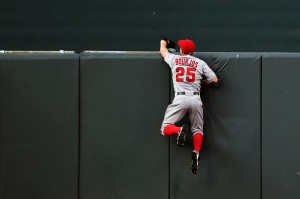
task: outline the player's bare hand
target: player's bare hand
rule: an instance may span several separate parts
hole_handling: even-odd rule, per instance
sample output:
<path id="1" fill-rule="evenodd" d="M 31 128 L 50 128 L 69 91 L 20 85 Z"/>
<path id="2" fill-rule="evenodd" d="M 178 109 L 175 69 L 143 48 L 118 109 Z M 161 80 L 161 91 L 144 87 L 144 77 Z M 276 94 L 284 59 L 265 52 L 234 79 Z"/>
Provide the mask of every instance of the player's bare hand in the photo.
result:
<path id="1" fill-rule="evenodd" d="M 208 85 L 211 83 L 209 81 L 205 80 L 201 80 L 202 85 L 203 84 Z"/>
<path id="2" fill-rule="evenodd" d="M 161 40 L 160 43 L 160 45 L 166 47 L 167 43 L 165 40 Z"/>
<path id="3" fill-rule="evenodd" d="M 220 80 L 219 81 L 219 77 L 217 75 L 215 78 L 210 81 L 206 80 L 207 79 L 202 79 L 201 82 L 202 84 L 209 85 L 218 85 Z"/>

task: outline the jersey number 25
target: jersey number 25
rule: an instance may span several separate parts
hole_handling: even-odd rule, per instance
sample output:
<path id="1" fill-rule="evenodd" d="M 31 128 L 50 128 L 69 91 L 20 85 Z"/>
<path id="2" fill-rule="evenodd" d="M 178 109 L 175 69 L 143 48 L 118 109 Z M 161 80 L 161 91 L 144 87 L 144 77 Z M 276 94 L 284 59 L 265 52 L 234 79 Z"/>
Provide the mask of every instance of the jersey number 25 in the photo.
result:
<path id="1" fill-rule="evenodd" d="M 195 74 L 196 68 L 187 68 L 185 71 L 185 68 L 181 67 L 177 67 L 176 70 L 176 81 L 179 82 L 184 82 L 184 78 L 186 82 L 194 82 L 195 80 Z M 185 79 L 184 77 L 185 75 Z"/>

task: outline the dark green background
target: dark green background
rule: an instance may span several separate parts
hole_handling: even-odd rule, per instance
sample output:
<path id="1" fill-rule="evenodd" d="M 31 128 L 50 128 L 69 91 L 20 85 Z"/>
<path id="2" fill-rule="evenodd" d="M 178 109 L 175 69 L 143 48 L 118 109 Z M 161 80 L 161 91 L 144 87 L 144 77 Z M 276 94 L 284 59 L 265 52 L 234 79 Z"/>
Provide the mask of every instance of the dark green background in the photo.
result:
<path id="1" fill-rule="evenodd" d="M 253 0 L 249 1 L 241 0 L 224 1 L 220 0 L 194 0 L 184 1 L 158 0 L 146 1 L 130 0 L 122 1 L 112 0 L 108 1 L 92 0 L 81 0 L 65 1 L 53 0 L 49 1 L 41 0 L 22 1 L 18 0 L 2 0 L 0 8 L 0 50 L 74 50 L 78 52 L 85 50 L 158 50 L 161 34 L 165 34 L 173 39 L 188 38 L 195 40 L 198 52 L 267 52 L 271 51 L 282 52 L 298 52 L 300 47 L 300 25 L 298 21 L 300 17 L 299 6 L 299 1 L 293 0 L 280 1 L 276 0 Z"/>

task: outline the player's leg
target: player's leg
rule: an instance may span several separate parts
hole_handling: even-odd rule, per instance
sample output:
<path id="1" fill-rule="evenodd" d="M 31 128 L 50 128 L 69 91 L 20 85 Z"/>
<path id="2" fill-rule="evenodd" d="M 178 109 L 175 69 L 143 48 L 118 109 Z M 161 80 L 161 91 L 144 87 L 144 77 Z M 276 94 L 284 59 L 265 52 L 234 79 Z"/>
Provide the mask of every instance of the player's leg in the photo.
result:
<path id="1" fill-rule="evenodd" d="M 183 146 L 185 141 L 186 141 L 186 137 L 188 130 L 188 129 L 187 125 L 183 125 L 182 127 L 178 127 L 174 125 L 177 122 L 184 116 L 187 111 L 183 102 L 185 102 L 179 97 L 174 99 L 173 103 L 169 105 L 166 111 L 162 125 L 161 130 L 162 134 L 165 136 L 178 135 L 177 138 L 177 142 L 178 146 Z"/>
<path id="2" fill-rule="evenodd" d="M 182 98 L 178 97 L 175 97 L 172 103 L 167 107 L 162 124 L 161 129 L 161 131 L 162 135 L 167 136 L 178 134 L 181 128 L 174 125 L 177 121 L 178 121 L 184 116 L 187 111 L 185 107 L 183 106 L 182 101 L 183 101 Z"/>
<path id="3" fill-rule="evenodd" d="M 202 147 L 203 139 L 203 134 L 200 130 L 200 132 L 193 133 L 193 146 L 194 150 L 198 152 L 199 154 Z"/>
<path id="4" fill-rule="evenodd" d="M 182 127 L 178 127 L 173 124 L 168 124 L 163 128 L 162 133 L 164 136 L 168 136 L 175 135 L 176 133 L 176 136 L 179 132 L 181 128 Z"/>
<path id="5" fill-rule="evenodd" d="M 191 165 L 191 169 L 192 173 L 196 174 L 199 168 L 199 161 L 200 151 L 202 146 L 203 138 L 203 133 L 201 132 L 197 132 L 193 134 L 193 143 L 194 149 L 191 154 L 192 160 Z"/>
<path id="6" fill-rule="evenodd" d="M 192 152 L 192 156 L 191 171 L 195 174 L 197 173 L 199 165 L 199 155 L 202 147 L 203 139 L 203 114 L 202 103 L 200 97 L 195 97 L 193 104 L 190 110 L 189 115 L 191 123 L 191 130 L 193 134 L 193 146 L 194 150 Z"/>
<path id="7" fill-rule="evenodd" d="M 193 142 L 194 150 L 200 153 L 201 147 L 202 147 L 203 137 L 203 112 L 202 103 L 200 97 L 198 97 L 198 96 L 194 98 L 193 103 L 191 106 L 189 113 L 189 116 L 191 124 L 191 130 L 193 134 Z"/>

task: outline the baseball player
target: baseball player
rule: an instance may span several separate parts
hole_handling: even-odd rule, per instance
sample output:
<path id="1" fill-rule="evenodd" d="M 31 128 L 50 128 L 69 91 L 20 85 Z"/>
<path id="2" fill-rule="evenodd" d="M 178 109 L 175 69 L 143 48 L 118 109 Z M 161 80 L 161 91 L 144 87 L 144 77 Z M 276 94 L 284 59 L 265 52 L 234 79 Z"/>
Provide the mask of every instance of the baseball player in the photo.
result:
<path id="1" fill-rule="evenodd" d="M 198 170 L 199 160 L 199 155 L 203 139 L 203 115 L 202 102 L 200 96 L 201 81 L 206 84 L 217 83 L 218 79 L 216 75 L 203 60 L 197 58 L 192 56 L 196 47 L 193 41 L 188 39 L 183 40 L 179 40 L 178 45 L 180 48 L 180 55 L 173 54 L 168 51 L 166 40 L 160 40 L 160 52 L 166 63 L 170 66 L 172 73 L 172 77 L 175 94 L 175 96 L 172 103 L 167 107 L 161 129 L 162 134 L 165 136 L 177 135 L 177 146 L 183 146 L 185 142 L 189 127 L 186 124 L 180 127 L 173 125 L 177 122 L 188 112 L 191 124 L 191 131 L 193 134 L 193 145 L 191 169 L 192 173 L 196 174 Z M 207 79 L 202 81 L 203 76 Z"/>

